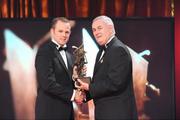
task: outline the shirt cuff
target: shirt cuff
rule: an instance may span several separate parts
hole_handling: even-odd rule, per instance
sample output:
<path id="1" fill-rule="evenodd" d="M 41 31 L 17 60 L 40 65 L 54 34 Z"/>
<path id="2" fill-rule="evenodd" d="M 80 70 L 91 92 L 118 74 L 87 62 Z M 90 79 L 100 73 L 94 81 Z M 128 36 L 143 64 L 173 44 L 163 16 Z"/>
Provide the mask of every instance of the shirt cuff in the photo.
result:
<path id="1" fill-rule="evenodd" d="M 73 94 L 71 98 L 71 101 L 74 101 L 76 91 L 74 90 L 73 89 Z"/>

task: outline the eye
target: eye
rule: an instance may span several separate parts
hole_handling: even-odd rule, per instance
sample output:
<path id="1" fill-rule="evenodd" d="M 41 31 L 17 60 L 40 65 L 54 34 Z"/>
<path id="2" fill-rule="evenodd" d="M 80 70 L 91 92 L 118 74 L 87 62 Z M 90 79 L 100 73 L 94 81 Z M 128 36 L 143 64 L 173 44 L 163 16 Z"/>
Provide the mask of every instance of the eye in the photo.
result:
<path id="1" fill-rule="evenodd" d="M 64 31 L 60 30 L 57 32 L 61 33 Z"/>
<path id="2" fill-rule="evenodd" d="M 65 32 L 66 34 L 70 34 L 70 32 L 68 31 Z"/>
<path id="3" fill-rule="evenodd" d="M 101 30 L 103 28 L 100 26 L 96 29 Z"/>
<path id="4" fill-rule="evenodd" d="M 94 28 L 91 30 L 94 32 L 97 30 Z"/>

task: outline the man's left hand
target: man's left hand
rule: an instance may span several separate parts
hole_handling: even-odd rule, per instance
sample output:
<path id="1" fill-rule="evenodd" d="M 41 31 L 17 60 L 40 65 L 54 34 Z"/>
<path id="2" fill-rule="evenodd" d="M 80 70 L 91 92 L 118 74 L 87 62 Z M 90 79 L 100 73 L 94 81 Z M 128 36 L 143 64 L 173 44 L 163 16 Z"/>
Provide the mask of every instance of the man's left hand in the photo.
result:
<path id="1" fill-rule="evenodd" d="M 89 84 L 84 82 L 80 79 L 76 79 L 78 80 L 76 82 L 78 82 L 78 84 L 76 83 L 75 86 L 76 88 L 84 90 L 89 91 Z"/>

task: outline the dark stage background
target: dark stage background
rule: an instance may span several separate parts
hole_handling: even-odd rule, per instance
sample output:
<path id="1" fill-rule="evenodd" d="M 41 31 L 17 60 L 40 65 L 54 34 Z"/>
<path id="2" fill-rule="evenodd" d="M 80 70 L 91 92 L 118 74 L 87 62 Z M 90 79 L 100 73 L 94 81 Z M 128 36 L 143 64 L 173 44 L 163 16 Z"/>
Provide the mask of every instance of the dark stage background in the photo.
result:
<path id="1" fill-rule="evenodd" d="M 159 88 L 160 88 L 161 96 L 154 96 L 148 93 L 146 94 L 152 99 L 145 104 L 145 113 L 153 119 L 174 119 L 175 115 L 174 76 L 174 25 L 173 18 L 127 18 L 123 19 L 117 18 L 113 18 L 114 24 L 115 24 L 116 34 L 123 42 L 138 53 L 139 53 L 147 49 L 151 51 L 151 55 L 143 57 L 149 62 L 148 75 L 148 81 Z M 13 103 L 11 88 L 9 73 L 3 70 L 2 66 L 5 61 L 6 57 L 5 50 L 5 39 L 3 33 L 4 29 L 7 28 L 13 31 L 16 35 L 22 39 L 32 47 L 47 33 L 49 29 L 50 19 L 9 19 L 2 19 L 0 22 L 0 119 L 12 119 L 15 117 L 15 113 Z M 74 45 L 79 46 L 82 41 L 82 28 L 86 28 L 92 38 L 91 25 L 91 19 L 84 18 L 78 19 L 73 19 L 76 23 L 72 30 L 72 32 L 68 46 Z M 69 49 L 71 53 L 74 50 Z"/>

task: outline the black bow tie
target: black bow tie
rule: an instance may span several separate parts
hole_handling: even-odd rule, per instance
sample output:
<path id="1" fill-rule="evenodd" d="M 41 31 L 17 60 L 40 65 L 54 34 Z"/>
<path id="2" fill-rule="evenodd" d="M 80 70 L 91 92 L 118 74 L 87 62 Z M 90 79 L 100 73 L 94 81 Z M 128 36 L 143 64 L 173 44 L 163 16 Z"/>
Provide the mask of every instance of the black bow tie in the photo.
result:
<path id="1" fill-rule="evenodd" d="M 102 46 L 100 46 L 100 50 L 104 50 L 105 51 L 107 47 L 104 45 Z"/>
<path id="2" fill-rule="evenodd" d="M 60 47 L 59 46 L 58 51 L 62 51 L 62 50 L 66 51 L 67 49 L 67 47 Z"/>

